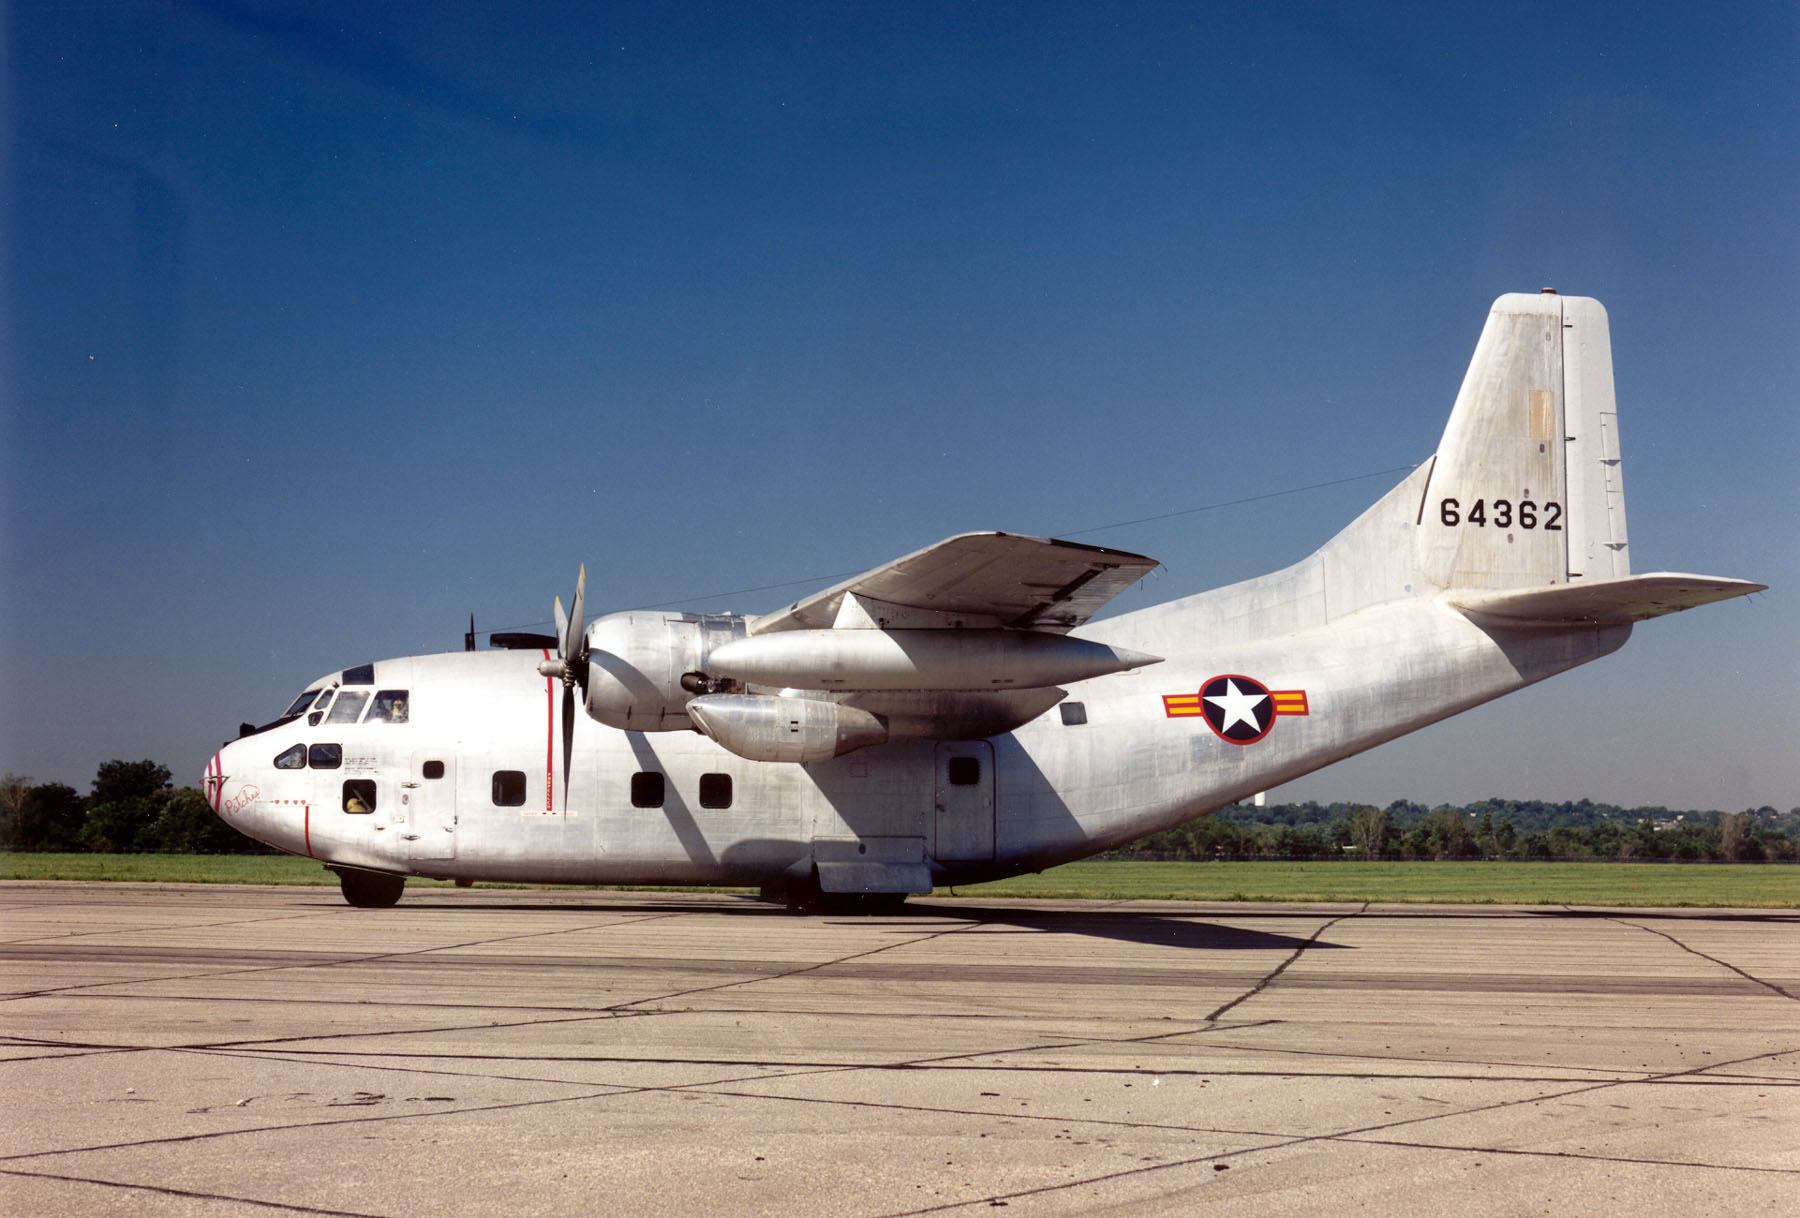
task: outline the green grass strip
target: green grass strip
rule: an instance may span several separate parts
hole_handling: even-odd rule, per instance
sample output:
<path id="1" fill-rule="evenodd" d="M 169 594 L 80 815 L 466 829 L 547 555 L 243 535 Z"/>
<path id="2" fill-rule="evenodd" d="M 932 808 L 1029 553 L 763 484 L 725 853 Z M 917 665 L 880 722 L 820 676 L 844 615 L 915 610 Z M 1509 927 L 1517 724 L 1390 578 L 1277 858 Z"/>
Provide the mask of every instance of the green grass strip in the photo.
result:
<path id="1" fill-rule="evenodd" d="M 1027 876 L 953 890 L 958 896 L 1001 895 L 1013 897 L 1243 901 L 1414 902 L 1572 905 L 1800 908 L 1800 867 L 1789 865 L 1488 862 L 1161 862 L 1084 860 Z"/>
<path id="2" fill-rule="evenodd" d="M 1411 902 L 1571 905 L 1800 908 L 1800 865 L 1463 862 L 1168 862 L 1084 860 L 1031 875 L 986 884 L 939 890 L 939 895 L 975 898 L 986 896 L 1119 900 Z M 0 853 L 0 879 L 235 884 L 336 885 L 336 877 L 314 861 L 285 856 L 112 855 Z M 409 886 L 444 886 L 442 881 L 409 880 Z"/>

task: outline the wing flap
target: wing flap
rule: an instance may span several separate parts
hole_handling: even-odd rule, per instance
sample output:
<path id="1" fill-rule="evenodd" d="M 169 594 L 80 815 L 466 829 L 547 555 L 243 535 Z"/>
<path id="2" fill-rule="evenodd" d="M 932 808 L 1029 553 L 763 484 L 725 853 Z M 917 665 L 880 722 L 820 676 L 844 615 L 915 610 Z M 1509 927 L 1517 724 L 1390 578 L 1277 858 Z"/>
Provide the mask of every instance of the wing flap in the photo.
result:
<path id="1" fill-rule="evenodd" d="M 1087 620 L 1107 602 L 1160 565 L 1146 556 L 1059 540 L 992 532 L 958 535 L 874 569 L 751 622 L 749 634 L 796 629 L 828 629 L 840 624 L 840 615 L 877 628 L 969 627 L 974 628 L 1027 628 L 1064 633 Z"/>
<path id="2" fill-rule="evenodd" d="M 1619 626 L 1765 590 L 1766 584 L 1679 573 L 1661 572 L 1617 579 L 1491 592 L 1465 592 L 1450 597 L 1450 604 L 1472 617 L 1512 624 L 1557 626 L 1562 625 Z"/>

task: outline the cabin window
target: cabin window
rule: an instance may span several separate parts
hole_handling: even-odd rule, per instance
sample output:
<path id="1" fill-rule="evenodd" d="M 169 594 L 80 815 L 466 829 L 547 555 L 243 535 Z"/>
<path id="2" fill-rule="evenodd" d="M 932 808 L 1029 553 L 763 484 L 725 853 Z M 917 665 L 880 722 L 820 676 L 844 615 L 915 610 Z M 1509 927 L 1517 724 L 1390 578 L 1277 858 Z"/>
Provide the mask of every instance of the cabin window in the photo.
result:
<path id="1" fill-rule="evenodd" d="M 407 723 L 409 714 L 409 698 L 407 690 L 382 690 L 376 694 L 365 721 L 369 723 L 383 722 L 392 723 Z"/>
<path id="2" fill-rule="evenodd" d="M 362 779 L 353 779 L 343 782 L 342 809 L 348 814 L 358 815 L 372 813 L 376 805 L 376 786 L 374 780 Z"/>
<path id="3" fill-rule="evenodd" d="M 495 806 L 508 807 L 524 806 L 526 799 L 526 777 L 523 772 L 511 770 L 494 771 L 492 778 L 492 801 Z"/>
<path id="4" fill-rule="evenodd" d="M 1085 725 L 1088 721 L 1084 703 L 1078 702 L 1065 702 L 1060 705 L 1061 720 L 1064 725 L 1070 726 Z"/>
<path id="5" fill-rule="evenodd" d="M 311 767 L 319 769 L 336 769 L 342 765 L 342 746 L 334 743 L 313 744 L 308 751 L 308 760 Z"/>
<path id="6" fill-rule="evenodd" d="M 630 793 L 632 806 L 638 808 L 659 808 L 663 806 L 665 798 L 665 775 L 659 772 L 639 772 L 632 775 Z"/>
<path id="7" fill-rule="evenodd" d="M 440 760 L 426 760 L 422 766 L 422 778 L 429 780 L 443 779 L 446 771 L 445 763 Z"/>
<path id="8" fill-rule="evenodd" d="M 978 757 L 949 757 L 947 765 L 947 774 L 950 785 L 959 786 L 972 786 L 979 785 L 981 781 L 981 767 Z"/>
<path id="9" fill-rule="evenodd" d="M 307 763 L 307 751 L 305 746 L 296 744 L 278 755 L 274 760 L 274 767 L 281 770 L 293 770 L 305 768 Z"/>
<path id="10" fill-rule="evenodd" d="M 338 696 L 326 720 L 330 724 L 342 724 L 355 723 L 368 697 L 367 693 L 362 691 L 344 690 Z"/>
<path id="11" fill-rule="evenodd" d="M 372 664 L 363 664 L 344 671 L 342 675 L 342 684 L 346 686 L 368 686 L 374 684 L 374 673 Z"/>
<path id="12" fill-rule="evenodd" d="M 732 804 L 732 779 L 730 775 L 719 773 L 705 773 L 699 779 L 699 801 L 702 808 L 709 809 L 729 809 Z"/>
<path id="13" fill-rule="evenodd" d="M 309 689 L 298 698 L 294 702 L 284 714 L 283 717 L 294 717 L 304 712 L 321 693 L 319 689 Z"/>

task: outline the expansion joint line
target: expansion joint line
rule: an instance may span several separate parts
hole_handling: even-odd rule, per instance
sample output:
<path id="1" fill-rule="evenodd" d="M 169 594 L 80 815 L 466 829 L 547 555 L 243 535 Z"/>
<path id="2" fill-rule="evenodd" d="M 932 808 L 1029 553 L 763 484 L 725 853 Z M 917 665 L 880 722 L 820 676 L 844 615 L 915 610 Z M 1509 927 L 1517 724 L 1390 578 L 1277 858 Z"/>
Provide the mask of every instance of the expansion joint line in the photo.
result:
<path id="1" fill-rule="evenodd" d="M 647 1006 L 654 1011 L 654 1005 L 700 994 L 789 979 L 902 948 L 910 947 L 939 938 L 969 931 L 980 925 L 975 921 L 964 925 L 922 934 L 897 942 L 884 943 L 872 948 L 777 972 L 742 978 L 619 1003 L 604 1009 L 621 1014 L 647 1013 L 635 1009 Z"/>
<path id="2" fill-rule="evenodd" d="M 0 1168 L 0 1174 L 18 1177 L 97 1186 L 128 1191 L 147 1192 L 158 1196 L 206 1201 L 224 1201 L 234 1204 L 285 1213 L 294 1213 L 335 1218 L 384 1218 L 367 1212 L 322 1208 L 243 1196 L 183 1189 L 170 1186 L 111 1180 L 101 1178 L 5 1168 Z"/>

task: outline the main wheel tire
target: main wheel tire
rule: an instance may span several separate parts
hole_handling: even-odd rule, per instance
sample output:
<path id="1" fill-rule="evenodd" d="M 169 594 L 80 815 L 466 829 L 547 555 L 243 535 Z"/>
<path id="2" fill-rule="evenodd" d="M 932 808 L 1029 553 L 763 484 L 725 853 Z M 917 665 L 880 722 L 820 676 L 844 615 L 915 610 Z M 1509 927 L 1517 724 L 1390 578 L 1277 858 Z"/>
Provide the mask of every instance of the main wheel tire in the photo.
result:
<path id="1" fill-rule="evenodd" d="M 343 897 L 349 905 L 359 908 L 386 908 L 395 905 L 403 893 L 405 876 L 345 869 L 337 872 Z"/>

